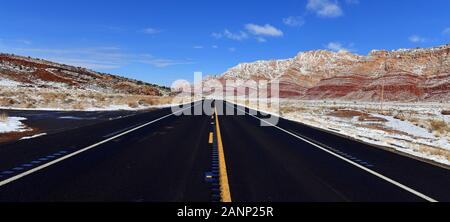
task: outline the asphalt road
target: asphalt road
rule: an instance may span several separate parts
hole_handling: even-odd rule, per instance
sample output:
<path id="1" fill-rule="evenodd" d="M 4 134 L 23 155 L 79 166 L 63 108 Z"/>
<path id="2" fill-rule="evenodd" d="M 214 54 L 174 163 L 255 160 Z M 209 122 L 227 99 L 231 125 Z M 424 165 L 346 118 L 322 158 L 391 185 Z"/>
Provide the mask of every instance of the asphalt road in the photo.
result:
<path id="1" fill-rule="evenodd" d="M 295 202 L 328 201 L 450 201 L 450 170 L 344 138 L 297 123 L 281 119 L 277 126 L 260 127 L 262 115 L 180 115 L 173 115 L 170 108 L 143 113 L 68 130 L 29 140 L 20 141 L 0 146 L 0 202 L 38 202 L 42 201 L 95 202 L 111 201 L 118 202 L 203 202 L 218 201 L 226 195 L 234 202 Z M 218 102 L 217 106 L 231 107 L 238 112 L 247 112 L 246 108 L 226 103 Z M 191 106 L 199 107 L 203 102 L 196 102 Z M 224 194 L 224 188 L 229 188 L 229 192 Z"/>
<path id="2" fill-rule="evenodd" d="M 0 113 L 5 113 L 11 117 L 23 117 L 27 120 L 21 121 L 29 127 L 39 131 L 40 132 L 50 134 L 65 131 L 106 121 L 127 117 L 147 111 L 127 111 L 123 110 L 117 111 L 55 111 L 29 110 L 8 110 L 0 109 Z"/>

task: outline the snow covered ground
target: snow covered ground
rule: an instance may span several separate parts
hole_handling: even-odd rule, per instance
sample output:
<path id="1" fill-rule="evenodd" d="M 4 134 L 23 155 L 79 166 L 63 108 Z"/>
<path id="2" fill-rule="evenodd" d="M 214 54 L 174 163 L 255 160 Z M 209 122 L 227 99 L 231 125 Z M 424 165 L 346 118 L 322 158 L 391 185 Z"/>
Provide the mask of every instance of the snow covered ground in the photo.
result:
<path id="1" fill-rule="evenodd" d="M 0 79 L 0 86 L 5 87 L 16 87 L 20 85 L 21 84 L 17 82 L 12 80 L 1 78 Z"/>
<path id="2" fill-rule="evenodd" d="M 26 126 L 20 121 L 22 121 L 26 120 L 26 118 L 18 117 L 7 117 L 6 121 L 0 120 L 0 133 L 22 132 L 28 130 Z"/>
<path id="3" fill-rule="evenodd" d="M 404 103 L 385 103 L 382 110 L 379 103 L 350 102 L 328 101 L 315 101 L 281 100 L 279 110 L 268 110 L 263 108 L 263 110 L 273 113 L 278 113 L 284 118 L 327 130 L 350 137 L 368 143 L 390 148 L 411 155 L 443 164 L 450 165 L 450 116 L 442 114 L 444 110 L 450 111 L 450 104 L 446 103 L 416 103 L 412 104 Z M 256 101 L 252 101 L 248 102 L 238 101 L 238 103 L 247 105 L 253 108 L 257 108 Z"/>

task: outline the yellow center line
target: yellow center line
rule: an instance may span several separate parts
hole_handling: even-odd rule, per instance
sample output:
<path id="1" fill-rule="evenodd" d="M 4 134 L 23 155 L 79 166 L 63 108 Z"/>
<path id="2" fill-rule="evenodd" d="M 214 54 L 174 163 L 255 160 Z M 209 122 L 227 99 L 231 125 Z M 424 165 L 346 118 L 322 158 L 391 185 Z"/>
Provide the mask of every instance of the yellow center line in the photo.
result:
<path id="1" fill-rule="evenodd" d="M 220 184 L 221 190 L 221 201 L 224 202 L 232 202 L 231 194 L 229 184 L 227 171 L 225 157 L 222 141 L 220 129 L 219 120 L 217 112 L 217 110 L 215 107 L 216 126 L 217 142 L 218 146 L 219 162 Z"/>
<path id="2" fill-rule="evenodd" d="M 209 137 L 209 144 L 213 144 L 213 132 L 210 132 Z"/>

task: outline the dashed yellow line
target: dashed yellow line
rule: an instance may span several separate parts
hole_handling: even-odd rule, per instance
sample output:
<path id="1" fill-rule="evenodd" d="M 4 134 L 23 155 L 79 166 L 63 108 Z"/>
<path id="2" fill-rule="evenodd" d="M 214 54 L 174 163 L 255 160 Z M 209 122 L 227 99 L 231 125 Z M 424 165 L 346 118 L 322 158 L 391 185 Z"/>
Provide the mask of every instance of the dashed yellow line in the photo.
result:
<path id="1" fill-rule="evenodd" d="M 216 128 L 217 140 L 219 159 L 219 171 L 220 177 L 221 197 L 221 201 L 224 202 L 232 202 L 231 194 L 229 184 L 227 171 L 225 157 L 222 141 L 220 129 L 219 120 L 217 112 L 217 109 L 215 109 Z"/>
<path id="2" fill-rule="evenodd" d="M 209 144 L 213 144 L 213 138 L 214 140 L 213 136 L 214 136 L 213 132 L 210 132 L 209 137 Z"/>

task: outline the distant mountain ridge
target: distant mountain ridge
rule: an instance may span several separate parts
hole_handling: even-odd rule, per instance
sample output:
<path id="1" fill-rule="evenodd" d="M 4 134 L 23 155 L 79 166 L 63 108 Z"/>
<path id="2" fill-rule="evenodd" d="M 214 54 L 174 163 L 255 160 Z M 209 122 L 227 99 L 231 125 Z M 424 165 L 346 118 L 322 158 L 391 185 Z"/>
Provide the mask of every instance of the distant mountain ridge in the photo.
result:
<path id="1" fill-rule="evenodd" d="M 96 72 L 85 68 L 71 66 L 34 58 L 20 56 L 8 54 L 0 54 L 0 86 L 10 86 L 26 88 L 36 88 L 81 90 L 92 91 L 103 93 L 130 94 L 137 95 L 160 96 L 170 94 L 169 88 L 130 79 L 114 75 Z"/>
<path id="2" fill-rule="evenodd" d="M 403 49 L 394 51 L 374 50 L 367 56 L 356 55 L 346 51 L 334 52 L 323 50 L 300 52 L 295 58 L 284 60 L 260 61 L 252 63 L 242 63 L 230 69 L 220 76 L 213 77 L 222 82 L 229 80 L 265 80 L 272 81 L 277 79 L 280 83 L 280 97 L 316 100 L 330 99 L 362 101 L 373 101 L 380 100 L 383 88 L 384 99 L 388 101 L 402 101 L 406 102 L 419 101 L 450 101 L 450 44 L 438 47 L 419 49 Z"/>

